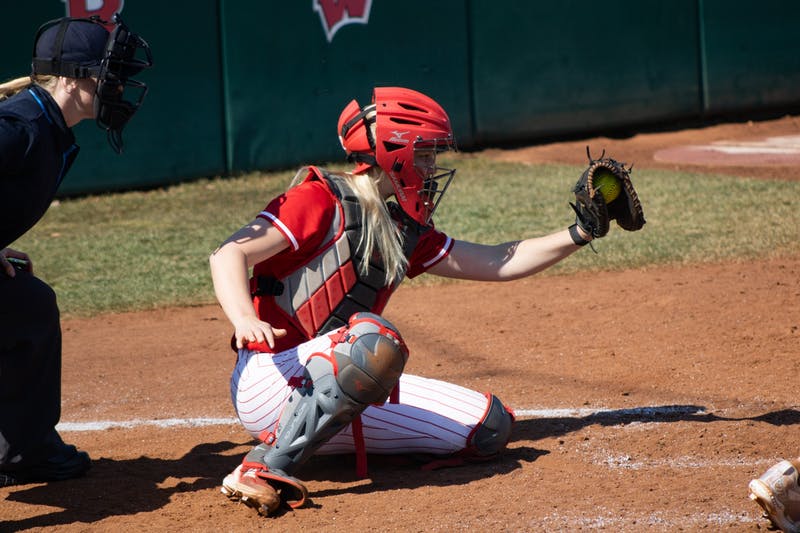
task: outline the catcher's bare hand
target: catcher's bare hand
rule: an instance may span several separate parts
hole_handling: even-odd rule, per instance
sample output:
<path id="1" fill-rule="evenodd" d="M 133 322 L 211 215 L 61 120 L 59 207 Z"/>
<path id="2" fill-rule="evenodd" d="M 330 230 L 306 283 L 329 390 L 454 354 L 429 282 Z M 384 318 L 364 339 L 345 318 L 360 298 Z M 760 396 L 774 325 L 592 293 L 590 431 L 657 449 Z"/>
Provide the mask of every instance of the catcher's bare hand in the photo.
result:
<path id="1" fill-rule="evenodd" d="M 272 349 L 275 345 L 275 339 L 285 336 L 287 331 L 284 329 L 273 328 L 269 323 L 259 320 L 255 315 L 241 318 L 234 323 L 236 344 L 237 349 L 243 348 L 250 342 L 262 343 L 266 342 Z"/>

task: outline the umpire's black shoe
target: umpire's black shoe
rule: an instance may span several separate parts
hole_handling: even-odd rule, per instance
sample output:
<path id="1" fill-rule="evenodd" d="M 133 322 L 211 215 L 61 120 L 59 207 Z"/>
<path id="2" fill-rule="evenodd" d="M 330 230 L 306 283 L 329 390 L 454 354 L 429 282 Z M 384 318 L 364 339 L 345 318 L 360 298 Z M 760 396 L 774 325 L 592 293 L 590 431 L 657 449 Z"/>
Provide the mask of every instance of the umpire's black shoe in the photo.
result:
<path id="1" fill-rule="evenodd" d="M 91 460 L 86 452 L 78 451 L 75 446 L 63 444 L 61 448 L 53 455 L 47 459 L 13 474 L 17 479 L 19 483 L 57 481 L 75 478 L 84 475 L 91 466 Z"/>
<path id="2" fill-rule="evenodd" d="M 0 471 L 0 486 L 18 484 L 40 482 L 58 481 L 80 477 L 86 473 L 91 466 L 91 460 L 86 452 L 78 451 L 75 446 L 65 444 L 55 430 L 48 437 L 45 444 L 46 452 L 43 456 L 47 458 L 31 464 L 20 464 Z"/>
<path id="3" fill-rule="evenodd" d="M 0 488 L 4 487 L 9 486 L 15 485 L 19 483 L 17 479 L 12 475 L 0 472 Z"/>

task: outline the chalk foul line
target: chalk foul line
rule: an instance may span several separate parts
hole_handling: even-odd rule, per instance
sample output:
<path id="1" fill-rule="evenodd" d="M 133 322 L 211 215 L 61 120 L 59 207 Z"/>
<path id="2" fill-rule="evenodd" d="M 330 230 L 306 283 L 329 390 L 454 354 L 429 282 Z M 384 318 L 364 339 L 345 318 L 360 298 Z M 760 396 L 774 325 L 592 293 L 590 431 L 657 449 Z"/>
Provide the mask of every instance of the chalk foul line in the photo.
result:
<path id="1" fill-rule="evenodd" d="M 653 418 L 686 414 L 694 414 L 703 413 L 702 409 L 696 406 L 657 406 L 620 409 L 594 408 L 558 409 L 515 409 L 516 418 L 582 418 L 590 416 L 617 417 L 622 418 L 634 416 Z M 142 427 L 170 428 L 175 427 L 199 427 L 223 425 L 239 425 L 238 419 L 230 417 L 222 417 L 216 418 L 202 417 L 200 418 L 138 419 L 115 421 L 107 421 L 61 422 L 55 428 L 60 432 L 75 432 L 102 431 L 110 429 L 128 429 Z"/>
<path id="2" fill-rule="evenodd" d="M 60 432 L 74 432 L 101 431 L 111 429 L 129 429 L 139 427 L 156 427 L 160 428 L 181 427 L 199 427 L 223 425 L 240 424 L 237 418 L 171 418 L 169 419 L 135 419 L 120 421 L 97 421 L 75 422 L 61 422 L 55 428 Z"/>

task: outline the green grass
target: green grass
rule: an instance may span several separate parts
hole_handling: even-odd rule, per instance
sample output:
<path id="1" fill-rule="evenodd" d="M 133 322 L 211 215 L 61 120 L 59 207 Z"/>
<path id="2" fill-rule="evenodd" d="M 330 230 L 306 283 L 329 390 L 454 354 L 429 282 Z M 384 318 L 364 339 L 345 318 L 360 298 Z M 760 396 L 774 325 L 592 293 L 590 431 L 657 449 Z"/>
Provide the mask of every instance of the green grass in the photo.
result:
<path id="1" fill-rule="evenodd" d="M 205 179 L 158 190 L 112 194 L 63 200 L 52 206 L 40 223 L 12 246 L 31 254 L 38 275 L 54 286 L 64 315 L 91 315 L 103 312 L 214 303 L 207 258 L 222 240 L 252 218 L 291 181 L 294 170 L 222 179 Z M 634 169 L 633 178 L 643 203 L 647 223 L 641 232 L 626 233 L 612 223 L 611 234 L 596 243 L 597 255 L 587 248 L 540 275 L 564 274 L 587 269 L 620 269 L 653 265 L 735 260 L 799 253 L 797 229 L 800 183 Z M 568 203 L 572 198 L 570 190 L 583 168 L 559 165 L 529 165 L 497 162 L 468 154 L 461 154 L 441 163 L 459 168 L 456 176 L 436 215 L 437 227 L 458 239 L 489 243 L 545 234 L 571 224 L 575 220 Z M 441 282 L 435 278 L 424 275 L 411 283 Z"/>

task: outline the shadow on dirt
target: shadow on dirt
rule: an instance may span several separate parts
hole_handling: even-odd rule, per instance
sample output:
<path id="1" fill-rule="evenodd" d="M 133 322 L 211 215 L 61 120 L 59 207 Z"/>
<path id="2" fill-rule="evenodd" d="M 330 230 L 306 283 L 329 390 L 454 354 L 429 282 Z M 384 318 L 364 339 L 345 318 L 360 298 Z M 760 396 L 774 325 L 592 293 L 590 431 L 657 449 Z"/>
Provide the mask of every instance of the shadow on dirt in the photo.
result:
<path id="1" fill-rule="evenodd" d="M 112 516 L 129 515 L 157 510 L 166 505 L 175 494 L 218 487 L 221 479 L 240 461 L 238 453 L 235 457 L 221 453 L 240 447 L 241 443 L 219 442 L 200 444 L 179 459 L 163 459 L 146 457 L 124 460 L 96 459 L 87 475 L 82 478 L 54 483 L 20 486 L 18 491 L 13 489 L 6 499 L 27 504 L 62 508 L 29 518 L 11 521 L 0 521 L 0 532 L 6 532 L 79 523 L 89 524 Z"/>
<path id="2" fill-rule="evenodd" d="M 303 468 L 298 476 L 307 481 L 329 481 L 346 483 L 346 486 L 315 490 L 312 497 L 333 496 L 343 494 L 365 494 L 388 490 L 414 489 L 425 486 L 448 486 L 468 484 L 476 480 L 507 474 L 522 467 L 522 463 L 531 463 L 550 452 L 525 446 L 504 450 L 500 456 L 485 461 L 450 464 L 441 464 L 429 457 L 417 456 L 378 456 L 370 455 L 368 459 L 369 477 L 366 481 L 356 478 L 354 457 L 349 455 L 313 457 Z"/>
<path id="3" fill-rule="evenodd" d="M 747 420 L 763 422 L 776 426 L 780 426 L 800 424 L 800 411 L 793 409 L 784 409 L 753 417 L 741 418 L 719 418 L 722 420 Z"/>
<path id="4" fill-rule="evenodd" d="M 243 443 L 219 442 L 199 445 L 179 459 L 165 459 L 142 457 L 126 460 L 96 459 L 86 477 L 57 483 L 29 485 L 12 488 L 5 500 L 40 506 L 41 514 L 28 518 L 0 522 L 0 532 L 5 532 L 79 524 L 92 524 L 110 517 L 152 512 L 163 508 L 178 494 L 219 488 L 220 480 L 240 462 L 242 455 L 225 453 L 241 447 Z M 395 456 L 369 456 L 369 479 L 361 480 L 356 477 L 354 456 L 348 455 L 314 457 L 297 473 L 305 482 L 328 481 L 337 486 L 313 491 L 312 498 L 348 493 L 367 493 L 435 485 L 444 486 L 465 484 L 475 480 L 508 473 L 548 452 L 529 447 L 518 447 L 503 453 L 501 457 L 456 468 L 424 469 L 430 458 Z M 311 498 L 305 506 L 317 507 Z"/>
<path id="5" fill-rule="evenodd" d="M 751 417 L 727 417 L 705 412 L 701 406 L 689 405 L 662 406 L 598 411 L 583 416 L 543 417 L 517 420 L 511 439 L 513 445 L 496 458 L 483 462 L 472 462 L 459 467 L 428 469 L 430 458 L 399 456 L 369 456 L 369 479 L 361 480 L 356 477 L 354 455 L 314 456 L 297 474 L 303 481 L 332 482 L 334 486 L 312 491 L 312 497 L 323 497 L 344 494 L 362 494 L 427 486 L 454 486 L 509 473 L 551 452 L 530 446 L 519 446 L 520 441 L 533 441 L 560 436 L 597 424 L 605 426 L 649 422 L 683 422 L 710 423 L 720 421 L 758 421 L 778 426 L 800 424 L 800 410 L 785 409 Z M 57 483 L 20 486 L 18 490 L 12 489 L 6 500 L 61 509 L 24 519 L 0 522 L 0 532 L 52 527 L 77 523 L 90 524 L 109 517 L 155 511 L 167 505 L 175 494 L 218 488 L 221 479 L 240 462 L 241 454 L 225 453 L 241 447 L 242 443 L 224 441 L 198 445 L 178 460 L 143 457 L 127 460 L 97 459 L 88 475 L 84 478 Z M 307 506 L 317 508 L 312 499 Z"/>
<path id="6" fill-rule="evenodd" d="M 800 411 L 788 409 L 746 418 L 730 418 L 707 412 L 700 405 L 665 405 L 598 411 L 582 416 L 523 418 L 516 422 L 511 438 L 512 446 L 499 457 L 483 463 L 470 463 L 459 467 L 425 470 L 425 462 L 407 456 L 369 456 L 369 480 L 358 480 L 355 475 L 355 459 L 351 456 L 325 456 L 312 458 L 298 474 L 306 481 L 334 481 L 348 485 L 316 491 L 312 496 L 329 496 L 350 493 L 364 494 L 384 490 L 411 489 L 423 486 L 444 486 L 466 484 L 476 480 L 509 473 L 551 452 L 547 450 L 518 444 L 523 442 L 563 436 L 592 425 L 606 426 L 656 422 L 663 423 L 685 422 L 704 423 L 743 420 L 761 421 L 775 425 L 800 424 Z"/>
<path id="7" fill-rule="evenodd" d="M 536 440 L 553 437 L 557 437 L 580 430 L 588 426 L 595 425 L 605 426 L 649 422 L 671 422 L 691 420 L 696 421 L 711 421 L 706 418 L 713 415 L 706 414 L 702 406 L 690 405 L 668 405 L 660 406 L 597 411 L 583 416 L 541 417 L 519 420 L 516 425 L 516 430 L 512 438 L 520 440 Z"/>
<path id="8" fill-rule="evenodd" d="M 537 440 L 545 438 L 561 436 L 595 424 L 605 426 L 636 423 L 657 422 L 665 423 L 686 421 L 690 422 L 707 423 L 722 421 L 757 421 L 779 426 L 800 424 L 800 411 L 793 409 L 785 409 L 750 417 L 727 417 L 705 412 L 703 406 L 689 405 L 667 405 L 661 406 L 599 411 L 582 417 L 571 416 L 531 418 L 517 421 L 512 440 Z"/>

